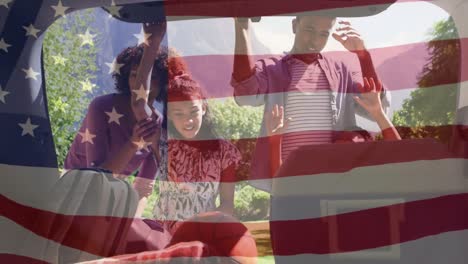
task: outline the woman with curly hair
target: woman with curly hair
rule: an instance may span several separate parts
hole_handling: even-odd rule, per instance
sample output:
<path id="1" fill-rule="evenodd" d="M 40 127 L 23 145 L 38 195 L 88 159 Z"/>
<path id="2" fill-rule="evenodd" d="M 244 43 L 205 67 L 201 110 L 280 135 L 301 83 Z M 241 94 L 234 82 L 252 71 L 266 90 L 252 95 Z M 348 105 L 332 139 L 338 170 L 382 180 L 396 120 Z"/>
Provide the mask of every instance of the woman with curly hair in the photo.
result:
<path id="1" fill-rule="evenodd" d="M 120 72 L 113 75 L 117 92 L 97 97 L 90 103 L 87 114 L 73 142 L 65 161 L 65 169 L 90 168 L 101 168 L 111 171 L 116 177 L 123 178 L 139 170 L 133 184 L 140 197 L 140 205 L 136 215 L 141 215 L 147 197 L 151 194 L 158 165 L 158 144 L 164 117 L 153 106 L 156 101 L 165 105 L 166 99 L 167 81 L 170 74 L 185 71 L 186 66 L 180 58 L 170 57 L 168 49 L 159 45 L 165 33 L 165 25 L 144 25 L 145 30 L 151 30 L 152 36 L 147 43 L 125 49 L 116 58 L 117 63 L 122 65 Z"/>

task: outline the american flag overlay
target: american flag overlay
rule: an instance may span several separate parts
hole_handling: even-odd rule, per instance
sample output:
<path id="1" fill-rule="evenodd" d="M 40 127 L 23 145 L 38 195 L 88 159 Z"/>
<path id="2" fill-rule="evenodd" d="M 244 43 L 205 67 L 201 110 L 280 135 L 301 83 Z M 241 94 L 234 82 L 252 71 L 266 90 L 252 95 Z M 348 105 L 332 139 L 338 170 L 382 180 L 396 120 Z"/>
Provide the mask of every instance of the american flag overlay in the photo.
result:
<path id="1" fill-rule="evenodd" d="M 339 0 L 335 1 L 267 0 L 0 0 L 0 263 L 297 263 L 430 263 L 468 263 L 468 226 L 468 30 L 468 1 L 446 0 Z M 80 168 L 63 173 L 63 140 L 82 146 L 91 146 L 106 141 L 83 120 L 89 103 L 96 97 L 115 92 L 113 76 L 119 75 L 123 65 L 116 60 L 119 53 L 127 47 L 147 44 L 149 37 L 141 23 L 167 20 L 167 32 L 161 44 L 175 52 L 188 69 L 179 75 L 190 75 L 203 90 L 217 133 L 188 142 L 201 149 L 215 142 L 227 142 L 236 165 L 235 177 L 217 177 L 214 183 L 235 186 L 234 201 L 241 199 L 243 188 L 251 188 L 256 195 L 263 194 L 268 203 L 260 205 L 253 202 L 241 210 L 236 202 L 233 216 L 214 212 L 202 212 L 186 221 L 156 214 L 163 212 L 150 208 L 143 218 L 135 217 L 139 201 L 138 192 L 117 174 L 100 168 Z M 350 52 L 340 38 L 308 29 L 309 33 L 328 42 L 310 68 L 295 57 L 290 47 L 299 41 L 294 19 L 298 16 L 337 17 L 334 28 L 358 25 L 364 29 L 347 37 L 363 39 L 372 63 L 364 65 L 361 54 Z M 380 123 L 357 104 L 362 92 L 349 83 L 365 83 L 369 71 L 381 81 L 383 91 L 378 98 L 383 113 L 402 140 L 387 140 Z M 182 171 L 184 175 L 194 171 L 208 174 L 221 163 L 184 163 L 182 168 L 166 165 L 184 148 L 170 148 L 171 141 L 184 144 L 181 139 L 169 139 L 168 156 L 158 159 L 158 171 Z M 288 128 L 274 135 L 267 132 L 267 120 L 277 103 L 285 103 L 285 117 L 292 117 Z M 274 171 L 274 140 L 278 135 L 296 142 L 310 142 L 288 152 Z M 97 104 L 107 126 L 122 126 L 129 114 L 116 107 L 104 108 Z M 239 35 L 233 18 L 249 18 L 251 47 L 244 49 L 236 47 Z M 77 102 L 81 109 L 68 127 L 60 127 L 62 120 L 54 116 L 58 109 L 71 113 L 74 109 L 67 109 L 67 100 Z M 175 182 L 187 192 L 203 192 L 199 187 L 213 184 L 204 175 L 191 182 Z M 237 79 L 235 64 L 245 59 L 252 61 L 254 77 Z M 333 136 L 367 131 L 371 140 L 351 140 L 338 144 Z M 75 84 L 81 98 L 57 97 L 57 87 L 69 89 Z M 53 23 L 61 23 L 61 36 L 47 38 Z M 160 110 L 175 102 L 191 102 L 169 96 L 168 101 L 154 106 Z M 166 229 L 167 223 L 181 225 L 175 235 Z M 150 152 L 144 140 L 135 156 Z M 77 39 L 71 47 L 59 46 L 67 38 Z M 424 24 L 436 12 L 443 19 Z M 163 186 L 157 177 L 153 195 Z M 264 215 L 259 219 L 244 215 L 252 212 Z M 75 73 L 65 76 L 54 73 L 61 70 Z M 134 91 L 138 96 L 147 97 L 146 91 Z M 312 139 L 324 134 L 332 139 Z M 307 132 L 309 125 L 314 127 L 316 134 Z M 80 14 L 85 14 L 90 20 L 80 20 Z M 427 30 L 412 34 L 412 28 Z M 85 54 L 94 54 L 92 59 L 85 59 Z M 322 89 L 319 97 L 314 89 Z M 58 45 L 51 48 L 43 43 Z"/>

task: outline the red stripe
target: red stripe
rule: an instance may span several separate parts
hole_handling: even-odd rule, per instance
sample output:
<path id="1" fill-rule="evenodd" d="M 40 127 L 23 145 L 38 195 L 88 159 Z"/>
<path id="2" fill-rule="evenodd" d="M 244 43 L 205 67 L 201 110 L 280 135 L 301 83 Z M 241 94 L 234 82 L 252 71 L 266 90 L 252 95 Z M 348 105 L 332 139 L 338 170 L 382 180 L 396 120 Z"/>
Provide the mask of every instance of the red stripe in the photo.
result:
<path id="1" fill-rule="evenodd" d="M 152 232 L 150 228 L 140 220 L 131 218 L 118 217 L 96 216 L 65 215 L 47 211 L 23 205 L 16 202 L 0 194 L 0 215 L 9 219 L 38 235 L 42 237 L 56 242 L 68 247 L 87 252 L 91 254 L 104 257 L 108 257 L 119 254 L 141 252 L 156 249 L 151 247 L 152 244 L 163 244 L 158 241 L 147 241 L 144 239 L 155 239 L 149 232 Z M 226 248 L 238 246 L 232 238 L 239 237 L 239 234 L 245 234 L 246 238 L 250 236 L 245 226 L 239 223 L 240 222 L 232 222 L 214 223 L 202 223 L 198 222 L 194 224 L 183 225 L 186 231 L 193 231 L 193 233 L 187 232 L 178 235 L 178 242 L 198 240 L 204 242 L 217 249 L 217 252 L 210 252 L 215 256 L 227 257 L 231 256 Z M 115 243 L 113 233 L 122 232 L 122 242 L 128 242 L 128 248 L 124 252 L 110 250 L 111 246 Z M 129 227 L 132 221 L 138 221 L 142 224 L 141 228 L 146 231 L 143 237 L 136 237 L 130 234 Z M 251 250 L 244 251 L 236 251 L 236 255 L 242 256 L 241 252 L 246 252 L 245 257 L 254 257 Z M 218 239 L 226 242 L 222 245 L 219 245 L 219 241 L 214 243 L 213 239 Z M 215 220 L 218 218 L 206 218 Z"/>
<path id="2" fill-rule="evenodd" d="M 299 12 L 330 9 L 351 7 L 355 7 L 371 5 L 392 4 L 396 0 L 366 0 L 344 1 L 312 1 L 292 0 L 288 1 L 276 0 L 260 0 L 250 1 L 244 0 L 222 1 L 190 0 L 170 0 L 164 2 L 165 6 L 165 11 L 167 16 L 203 16 L 226 17 L 247 17 L 266 16 Z M 334 13 L 341 16 L 345 15 L 341 12 Z M 411 2 L 407 0 L 404 2 Z"/>
<path id="3" fill-rule="evenodd" d="M 426 131 L 425 139 L 410 139 L 422 136 L 414 132 L 415 128 L 403 127 L 396 128 L 404 140 L 400 141 L 377 141 L 361 143 L 340 143 L 306 146 L 295 152 L 283 164 L 276 177 L 282 177 L 308 175 L 312 175 L 324 173 L 342 173 L 360 167 L 424 160 L 436 160 L 452 158 L 468 158 L 468 135 L 464 137 L 459 133 L 468 126 L 456 126 L 449 125 L 445 126 L 431 126 L 421 127 L 419 131 Z M 247 180 L 247 176 L 252 159 L 257 159 L 264 163 L 269 163 L 271 152 L 267 136 L 256 139 L 240 139 L 231 141 L 239 150 L 243 157 L 236 179 L 221 179 L 222 182 L 231 182 Z M 250 180 L 266 179 L 271 177 L 269 170 L 262 173 L 257 170 Z M 204 140 L 196 143 L 202 151 L 211 146 L 212 140 Z M 213 180 L 208 177 L 201 177 L 192 181 L 208 182 Z M 295 133 L 288 133 L 288 136 L 301 135 L 302 131 Z M 255 149 L 256 145 L 260 147 L 261 141 L 263 148 Z M 331 133 L 339 133 L 337 130 Z M 270 166 L 265 166 L 266 170 Z"/>
<path id="4" fill-rule="evenodd" d="M 386 246 L 416 240 L 422 238 L 447 232 L 464 230 L 468 228 L 467 210 L 468 200 L 468 194 L 446 196 L 370 209 L 313 219 L 280 221 L 271 222 L 272 239 L 275 255 L 288 255 L 312 253 L 321 254 L 348 252 Z M 52 215 L 66 222 L 66 218 L 73 218 L 73 216 L 63 216 L 20 205 L 0 195 L 2 214 L 38 234 L 46 234 L 48 229 L 40 230 L 44 226 L 35 225 L 32 220 L 43 222 L 48 220 L 48 215 Z M 94 217 L 74 216 L 80 220 L 80 224 L 63 240 L 62 244 L 70 246 L 93 253 L 100 253 L 99 247 L 104 246 L 96 244 L 92 252 L 92 248 L 85 247 L 81 240 L 83 237 L 92 236 L 96 237 L 106 235 L 98 229 L 94 229 L 94 225 L 101 227 L 108 227 L 102 224 L 109 218 L 103 217 Z M 194 231 L 198 232 L 208 227 L 214 230 L 233 230 L 236 223 L 203 223 L 204 227 Z M 390 220 L 390 216 L 397 217 L 396 227 Z M 53 240 L 56 236 L 45 236 Z M 4 214 L 4 210 L 8 211 L 8 214 Z M 392 231 L 397 234 L 390 235 Z M 62 222 L 56 222 L 59 226 Z M 105 243 L 111 243 L 108 239 Z M 204 231 L 204 236 L 208 235 Z M 191 233 L 189 237 L 195 234 Z M 216 256 L 220 256 L 218 252 Z"/>
<path id="5" fill-rule="evenodd" d="M 468 194 L 459 194 L 418 201 L 410 202 L 360 211 L 313 219 L 280 221 L 270 222 L 270 228 L 272 235 L 272 241 L 275 255 L 314 254 L 323 254 L 349 252 L 386 246 L 416 240 L 429 236 L 441 234 L 447 232 L 464 230 L 468 228 L 467 212 L 468 208 Z M 402 216 L 396 223 L 396 228 L 391 226 L 389 215 Z M 398 233 L 391 236 L 392 231 Z M 338 241 L 332 238 L 338 236 Z M 336 232 L 337 236 L 331 232 Z"/>
<path id="6" fill-rule="evenodd" d="M 375 67 L 379 76 L 385 85 L 387 90 L 394 91 L 418 88 L 418 79 L 424 67 L 428 62 L 430 55 L 427 49 L 427 42 L 418 43 L 388 47 L 370 49 Z M 199 55 L 184 57 L 194 78 L 200 82 L 206 91 L 209 98 L 221 98 L 233 96 L 233 89 L 230 84 L 234 55 Z M 344 62 L 357 61 L 354 55 L 349 52 L 342 51 L 342 52 L 335 51 L 333 52 L 325 52 L 325 55 L 337 61 L 343 60 Z M 435 80 L 434 86 L 455 83 L 468 80 L 468 71 L 463 71 L 458 79 L 442 78 Z M 459 40 L 463 49 L 468 49 L 468 38 L 463 38 L 454 40 L 445 40 L 437 41 L 442 45 L 452 45 Z M 254 61 L 259 59 L 271 57 L 279 57 L 276 55 L 259 55 L 254 57 Z M 460 60 L 468 60 L 468 56 L 466 53 Z M 253 95 L 251 92 L 238 95 Z M 452 71 L 460 71 L 455 66 Z M 283 91 L 268 91 L 271 92 L 285 92 Z"/>
<path id="7" fill-rule="evenodd" d="M 0 254 L 0 263 L 5 263 L 24 264 L 47 264 L 47 262 L 36 259 L 31 258 L 29 257 L 17 255 L 7 254 Z"/>
<path id="8" fill-rule="evenodd" d="M 75 216 L 64 215 L 38 209 L 20 204 L 0 194 L 0 215 L 9 219 L 38 235 L 66 246 L 84 251 L 99 256 L 108 256 L 116 252 L 110 252 L 109 248 L 114 241 L 110 240 L 113 236 L 107 233 L 110 229 L 114 232 L 122 232 L 125 236 L 132 219 L 113 217 Z M 124 223 L 123 227 L 120 223 Z"/>
<path id="9" fill-rule="evenodd" d="M 355 168 L 387 164 L 394 164 L 422 160 L 435 160 L 453 158 L 468 158 L 468 149 L 463 149 L 467 142 L 464 139 L 452 137 L 450 145 L 431 138 L 421 139 L 411 139 L 399 141 L 378 141 L 362 143 L 353 143 L 307 146 L 293 153 L 283 164 L 276 177 L 282 177 L 319 174 L 324 173 L 337 173 L 349 171 Z M 426 129 L 434 131 L 434 135 L 439 135 L 443 138 L 450 140 L 454 127 L 452 126 L 445 126 L 441 127 L 425 127 Z M 266 150 L 265 153 L 257 154 L 259 156 L 267 155 Z M 409 136 L 402 133 L 402 138 Z M 401 128 L 396 128 L 400 131 L 404 130 Z"/>

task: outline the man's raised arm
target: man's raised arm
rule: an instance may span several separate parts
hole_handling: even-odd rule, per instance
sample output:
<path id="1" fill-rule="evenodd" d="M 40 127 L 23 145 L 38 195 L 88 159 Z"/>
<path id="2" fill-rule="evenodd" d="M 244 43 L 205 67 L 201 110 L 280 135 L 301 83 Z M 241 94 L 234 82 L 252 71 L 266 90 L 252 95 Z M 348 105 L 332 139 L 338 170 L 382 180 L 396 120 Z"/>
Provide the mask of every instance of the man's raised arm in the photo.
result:
<path id="1" fill-rule="evenodd" d="M 265 103 L 265 95 L 268 91 L 268 84 L 266 74 L 263 68 L 257 68 L 262 66 L 258 66 L 253 62 L 249 26 L 249 18 L 235 18 L 235 49 L 233 71 L 231 81 L 231 85 L 234 89 L 234 97 L 238 105 L 242 105 L 259 106 Z"/>
<path id="2" fill-rule="evenodd" d="M 249 29 L 250 23 L 248 18 L 234 18 L 235 28 L 235 48 L 234 55 L 233 76 L 234 80 L 238 82 L 242 82 L 250 77 L 255 73 L 254 66 L 251 55 L 252 55 L 252 49 L 250 41 L 250 33 Z"/>

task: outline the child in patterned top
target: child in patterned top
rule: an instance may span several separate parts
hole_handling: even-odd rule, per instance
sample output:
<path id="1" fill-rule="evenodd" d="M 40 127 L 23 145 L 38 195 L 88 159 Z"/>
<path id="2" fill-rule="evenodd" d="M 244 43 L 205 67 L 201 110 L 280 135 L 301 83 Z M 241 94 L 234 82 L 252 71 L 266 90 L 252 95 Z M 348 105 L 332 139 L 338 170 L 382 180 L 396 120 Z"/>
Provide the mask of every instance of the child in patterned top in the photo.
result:
<path id="1" fill-rule="evenodd" d="M 219 211 L 229 214 L 233 214 L 233 207 L 235 176 L 236 169 L 241 158 L 239 150 L 232 144 L 225 140 L 218 139 L 215 132 L 206 100 L 200 85 L 186 74 L 182 74 L 170 81 L 168 89 L 167 125 L 169 138 L 164 145 L 161 141 L 160 148 L 161 165 L 159 169 L 159 201 L 154 209 L 154 217 L 158 220 L 164 220 L 165 228 L 173 234 L 182 220 L 204 212 L 213 211 Z M 215 206 L 215 200 L 219 194 L 220 206 Z"/>

